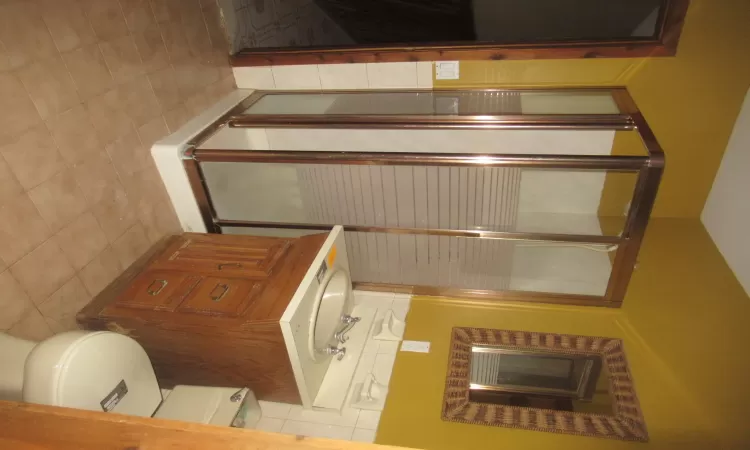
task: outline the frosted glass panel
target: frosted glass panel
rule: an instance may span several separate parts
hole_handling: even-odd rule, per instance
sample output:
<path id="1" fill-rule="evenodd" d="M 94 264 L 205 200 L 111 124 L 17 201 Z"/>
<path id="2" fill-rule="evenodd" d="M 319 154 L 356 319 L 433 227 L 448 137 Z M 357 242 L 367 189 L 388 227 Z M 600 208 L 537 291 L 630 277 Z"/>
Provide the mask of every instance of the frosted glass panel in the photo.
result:
<path id="1" fill-rule="evenodd" d="M 609 173 L 605 171 L 588 171 L 508 168 L 324 165 L 205 162 L 201 166 L 218 218 L 250 221 L 416 228 L 530 232 L 596 235 L 617 235 L 621 232 L 636 180 L 636 173 Z"/>
<path id="2" fill-rule="evenodd" d="M 440 116 L 463 115 L 508 115 L 541 114 L 561 115 L 572 114 L 619 114 L 620 112 L 609 91 L 585 91 L 567 90 L 563 91 L 489 91 L 467 92 L 452 91 L 442 92 L 318 93 L 267 94 L 242 113 L 247 115 L 262 114 L 284 114 L 301 115 L 316 114 L 345 115 L 435 115 Z"/>

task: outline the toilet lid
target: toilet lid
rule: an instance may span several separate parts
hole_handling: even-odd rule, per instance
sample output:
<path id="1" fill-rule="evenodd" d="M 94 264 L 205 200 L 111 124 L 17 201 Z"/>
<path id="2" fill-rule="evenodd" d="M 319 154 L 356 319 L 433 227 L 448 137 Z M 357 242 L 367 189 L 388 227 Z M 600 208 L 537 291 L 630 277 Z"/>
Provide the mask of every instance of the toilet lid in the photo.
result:
<path id="1" fill-rule="evenodd" d="M 335 269 L 329 271 L 324 277 L 316 294 L 315 301 L 312 309 L 313 313 L 310 320 L 310 326 L 308 342 L 308 350 L 312 360 L 319 361 L 325 359 L 328 355 L 324 352 L 328 346 L 333 344 L 334 335 L 343 325 L 341 319 L 348 307 L 351 297 L 351 281 L 348 272 L 342 269 Z"/>
<path id="2" fill-rule="evenodd" d="M 23 394 L 24 400 L 30 402 L 92 410 L 144 416 L 150 416 L 161 401 L 161 394 L 148 357 L 142 347 L 134 339 L 112 332 L 69 332 L 57 335 L 37 345 L 27 360 Z"/>

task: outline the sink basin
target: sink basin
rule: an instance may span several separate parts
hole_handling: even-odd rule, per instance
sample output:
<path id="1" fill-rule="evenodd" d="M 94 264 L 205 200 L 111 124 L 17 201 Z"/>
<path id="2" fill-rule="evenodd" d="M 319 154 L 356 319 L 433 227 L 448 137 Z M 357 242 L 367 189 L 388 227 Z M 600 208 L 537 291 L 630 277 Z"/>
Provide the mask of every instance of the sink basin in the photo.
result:
<path id="1" fill-rule="evenodd" d="M 351 281 L 349 275 L 345 270 L 337 269 L 328 272 L 322 281 L 317 293 L 310 320 L 310 326 L 308 350 L 313 360 L 321 361 L 328 357 L 325 352 L 329 345 L 335 345 L 334 334 L 345 325 L 341 321 L 342 316 L 349 311 L 352 294 L 351 289 Z"/>

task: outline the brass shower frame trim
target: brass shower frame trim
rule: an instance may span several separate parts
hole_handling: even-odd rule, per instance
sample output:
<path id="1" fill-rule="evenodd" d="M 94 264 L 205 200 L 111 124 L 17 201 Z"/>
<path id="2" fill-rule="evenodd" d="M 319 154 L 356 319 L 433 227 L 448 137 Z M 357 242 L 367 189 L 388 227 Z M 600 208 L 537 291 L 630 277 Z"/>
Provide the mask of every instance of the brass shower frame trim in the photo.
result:
<path id="1" fill-rule="evenodd" d="M 207 230 L 221 234 L 221 227 L 274 228 L 329 231 L 333 224 L 314 224 L 232 220 L 219 218 L 212 203 L 199 162 L 248 162 L 361 165 L 413 165 L 436 166 L 513 167 L 544 169 L 604 170 L 616 172 L 636 172 L 638 177 L 623 230 L 619 236 L 582 235 L 506 232 L 486 230 L 436 229 L 345 225 L 345 231 L 446 236 L 483 239 L 525 240 L 618 245 L 605 295 L 599 296 L 537 292 L 496 291 L 375 283 L 353 283 L 357 290 L 384 290 L 422 295 L 451 296 L 484 300 L 538 302 L 573 305 L 621 307 L 637 260 L 637 256 L 657 193 L 665 162 L 664 154 L 653 133 L 624 86 L 611 88 L 496 89 L 451 90 L 458 92 L 507 92 L 530 91 L 536 92 L 575 91 L 611 93 L 621 114 L 496 116 L 482 115 L 439 116 L 399 115 L 241 115 L 244 111 L 266 95 L 313 93 L 372 93 L 435 92 L 422 89 L 397 90 L 273 91 L 256 91 L 218 119 L 189 142 L 183 163 Z M 444 154 L 373 152 L 362 153 L 305 151 L 201 149 L 196 148 L 225 126 L 255 128 L 314 128 L 318 127 L 353 129 L 513 129 L 630 130 L 638 133 L 649 156 L 550 155 Z"/>

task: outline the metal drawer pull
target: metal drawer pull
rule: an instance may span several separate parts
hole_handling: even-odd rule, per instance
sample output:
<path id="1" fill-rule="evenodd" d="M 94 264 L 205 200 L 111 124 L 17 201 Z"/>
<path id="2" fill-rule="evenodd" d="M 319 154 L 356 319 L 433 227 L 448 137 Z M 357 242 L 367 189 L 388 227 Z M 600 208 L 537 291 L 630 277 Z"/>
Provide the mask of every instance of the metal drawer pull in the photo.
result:
<path id="1" fill-rule="evenodd" d="M 209 294 L 212 301 L 217 302 L 219 301 L 225 296 L 229 289 L 229 286 L 226 284 L 217 284 L 214 288 Z M 219 294 L 215 294 L 215 293 L 220 287 L 222 290 Z"/>
<path id="2" fill-rule="evenodd" d="M 159 294 L 164 288 L 168 283 L 168 280 L 159 279 L 158 280 L 154 280 L 147 288 L 147 293 L 152 296 L 155 296 Z M 156 290 L 152 289 L 152 285 L 153 286 L 158 283 L 160 283 L 160 285 Z"/>
<path id="3" fill-rule="evenodd" d="M 243 267 L 241 263 L 221 263 L 223 264 L 218 264 L 218 270 L 221 270 L 226 267 L 235 267 L 239 269 L 240 269 Z"/>

